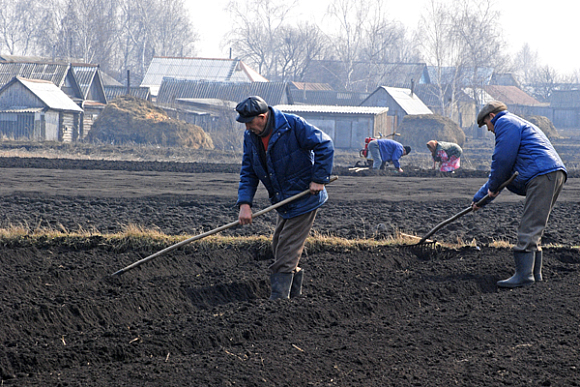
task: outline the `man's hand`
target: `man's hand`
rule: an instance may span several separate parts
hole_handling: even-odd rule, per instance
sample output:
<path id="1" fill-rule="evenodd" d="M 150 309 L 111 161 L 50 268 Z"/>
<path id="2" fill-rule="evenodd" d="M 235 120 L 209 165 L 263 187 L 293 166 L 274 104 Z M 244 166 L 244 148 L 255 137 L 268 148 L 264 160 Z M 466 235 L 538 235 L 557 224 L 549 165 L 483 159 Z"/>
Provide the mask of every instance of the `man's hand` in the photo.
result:
<path id="1" fill-rule="evenodd" d="M 323 190 L 324 188 L 324 184 L 320 184 L 315 182 L 311 182 L 309 188 L 310 192 L 312 195 L 317 194 Z"/>
<path id="2" fill-rule="evenodd" d="M 494 193 L 492 192 L 488 189 L 487 196 L 488 194 L 489 198 L 494 198 L 498 196 L 499 194 L 499 192 Z M 481 208 L 476 205 L 476 202 L 472 202 L 471 208 L 472 206 L 473 211 L 476 211 Z"/>
<path id="3" fill-rule="evenodd" d="M 251 224 L 252 222 L 252 213 L 251 206 L 248 204 L 242 204 L 241 206 L 240 204 L 239 219 L 239 223 L 242 225 Z"/>
<path id="4" fill-rule="evenodd" d="M 488 189 L 488 192 L 487 193 L 490 198 L 494 198 L 498 196 L 499 194 L 499 192 L 494 193 L 492 192 Z"/>

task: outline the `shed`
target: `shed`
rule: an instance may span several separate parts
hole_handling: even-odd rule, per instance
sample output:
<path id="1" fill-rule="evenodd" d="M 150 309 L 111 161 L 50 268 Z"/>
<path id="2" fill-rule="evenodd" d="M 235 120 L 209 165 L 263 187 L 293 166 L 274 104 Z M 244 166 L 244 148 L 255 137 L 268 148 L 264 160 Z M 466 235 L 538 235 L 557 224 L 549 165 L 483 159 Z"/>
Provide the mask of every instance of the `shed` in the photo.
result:
<path id="1" fill-rule="evenodd" d="M 396 129 L 406 115 L 432 114 L 431 110 L 428 108 L 412 89 L 381 86 L 379 87 L 361 103 L 361 106 L 368 106 L 387 107 L 389 110 L 389 116 L 394 116 L 394 128 Z"/>
<path id="2" fill-rule="evenodd" d="M 219 81 L 224 82 L 268 82 L 268 80 L 252 69 L 239 59 L 223 59 L 201 58 L 175 57 L 154 57 L 151 62 L 140 86 L 149 87 L 153 98 L 157 97 L 163 78 L 167 77 L 190 80 Z"/>
<path id="3" fill-rule="evenodd" d="M 553 124 L 559 129 L 573 129 L 578 130 L 580 127 L 580 90 L 553 90 L 551 97 L 550 107 L 553 112 Z"/>
<path id="4" fill-rule="evenodd" d="M 79 135 L 80 120 L 83 110 L 52 82 L 48 81 L 27 79 L 19 77 L 15 77 L 0 89 L 0 133 L 4 136 L 17 139 L 22 138 L 37 140 L 44 140 L 70 142 L 76 140 Z"/>
<path id="5" fill-rule="evenodd" d="M 366 137 L 377 137 L 381 132 L 384 136 L 388 133 L 392 133 L 391 122 L 387 116 L 388 108 L 382 107 L 338 106 L 310 105 L 277 105 L 276 108 L 286 113 L 292 113 L 302 117 L 311 124 L 317 127 L 330 136 L 334 143 L 335 148 L 342 149 L 361 149 L 364 145 L 364 141 Z"/>

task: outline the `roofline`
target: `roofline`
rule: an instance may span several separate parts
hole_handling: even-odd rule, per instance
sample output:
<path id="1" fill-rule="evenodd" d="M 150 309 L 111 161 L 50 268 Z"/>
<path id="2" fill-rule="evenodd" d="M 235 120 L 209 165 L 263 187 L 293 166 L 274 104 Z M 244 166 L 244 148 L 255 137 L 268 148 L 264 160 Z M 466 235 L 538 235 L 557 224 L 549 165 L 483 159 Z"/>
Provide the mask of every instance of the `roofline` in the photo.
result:
<path id="1" fill-rule="evenodd" d="M 214 58 L 194 57 L 182 57 L 162 56 L 154 56 L 153 59 L 157 58 L 168 59 L 181 59 L 194 60 L 192 59 L 199 60 L 215 60 L 234 61 L 241 61 L 240 59 L 234 58 L 235 59 L 227 58 Z"/>

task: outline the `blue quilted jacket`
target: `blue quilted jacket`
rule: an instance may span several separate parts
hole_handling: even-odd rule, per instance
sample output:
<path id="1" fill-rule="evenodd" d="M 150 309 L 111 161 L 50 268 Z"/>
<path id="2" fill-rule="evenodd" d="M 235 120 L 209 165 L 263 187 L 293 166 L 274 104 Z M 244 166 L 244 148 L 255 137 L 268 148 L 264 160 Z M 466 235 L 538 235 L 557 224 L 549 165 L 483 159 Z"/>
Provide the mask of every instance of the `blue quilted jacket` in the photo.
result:
<path id="1" fill-rule="evenodd" d="M 520 172 L 517 178 L 506 188 L 516 194 L 526 196 L 526 184 L 535 177 L 559 170 L 568 173 L 560 157 L 547 137 L 538 127 L 507 111 L 501 111 L 492 120 L 495 133 L 495 147 L 492 158 L 491 169 L 488 180 L 475 195 L 473 199 L 475 203 L 487 194 L 488 189 L 493 192 L 497 192 L 499 186 L 511 176 L 516 171 Z"/>
<path id="2" fill-rule="evenodd" d="M 260 180 L 269 193 L 270 201 L 274 204 L 294 195 L 308 189 L 311 181 L 322 184 L 328 184 L 332 172 L 334 149 L 333 143 L 329 136 L 300 117 L 292 114 L 283 113 L 275 108 L 270 107 L 270 112 L 275 120 L 266 155 L 266 169 L 260 158 L 260 138 L 246 129 L 244 136 L 244 148 L 238 193 L 238 205 L 246 203 L 251 205 Z M 315 210 L 327 201 L 328 195 L 326 189 L 315 195 L 308 194 L 277 209 L 278 213 L 284 218 L 292 218 Z"/>

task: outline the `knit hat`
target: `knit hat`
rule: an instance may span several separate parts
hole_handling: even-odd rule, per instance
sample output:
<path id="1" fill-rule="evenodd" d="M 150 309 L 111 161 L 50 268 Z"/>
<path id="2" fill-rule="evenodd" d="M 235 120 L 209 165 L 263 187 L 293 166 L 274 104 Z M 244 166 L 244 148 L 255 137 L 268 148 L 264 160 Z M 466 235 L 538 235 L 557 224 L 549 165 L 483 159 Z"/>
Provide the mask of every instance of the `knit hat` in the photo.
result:
<path id="1" fill-rule="evenodd" d="M 479 113 L 477 119 L 477 123 L 480 128 L 484 125 L 484 120 L 489 114 L 493 113 L 497 113 L 502 111 L 507 110 L 507 106 L 502 102 L 498 101 L 492 101 L 484 106 Z"/>
<path id="2" fill-rule="evenodd" d="M 407 155 L 411 152 L 411 147 L 409 146 L 404 146 L 405 151 Z"/>

